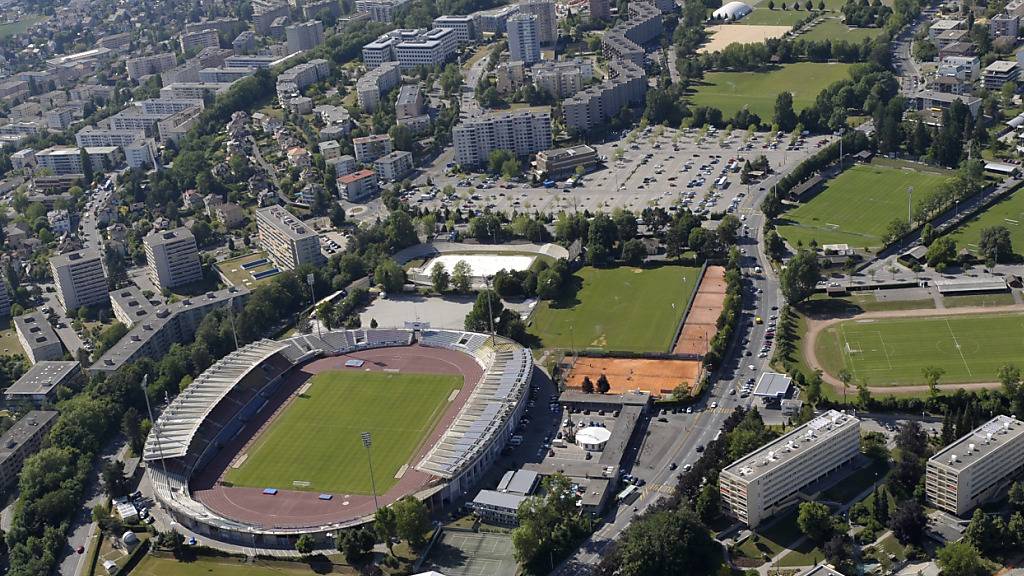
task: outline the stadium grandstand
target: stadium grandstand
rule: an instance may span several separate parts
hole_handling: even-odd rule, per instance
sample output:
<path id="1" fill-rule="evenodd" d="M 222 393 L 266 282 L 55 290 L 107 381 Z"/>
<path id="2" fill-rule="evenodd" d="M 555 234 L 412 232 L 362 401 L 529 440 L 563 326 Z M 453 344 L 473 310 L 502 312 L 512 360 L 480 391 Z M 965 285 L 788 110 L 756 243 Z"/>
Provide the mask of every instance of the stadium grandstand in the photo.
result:
<path id="1" fill-rule="evenodd" d="M 143 456 L 156 498 L 173 519 L 191 532 L 218 542 L 262 548 L 292 548 L 299 535 L 308 534 L 327 543 L 335 530 L 372 521 L 372 508 L 348 506 L 349 495 L 333 516 L 319 513 L 303 517 L 280 518 L 269 512 L 258 520 L 217 510 L 193 493 L 193 482 L 215 458 L 232 457 L 228 449 L 251 420 L 255 421 L 277 392 L 288 393 L 286 383 L 313 370 L 316 360 L 340 356 L 356 358 L 360 352 L 386 348 L 394 357 L 449 354 L 469 360 L 480 380 L 474 383 L 467 398 L 433 444 L 411 462 L 406 476 L 418 474 L 423 477 L 409 492 L 434 507 L 443 507 L 465 493 L 500 455 L 525 410 L 534 363 L 530 351 L 509 340 L 471 332 L 440 330 L 372 330 L 356 329 L 295 336 L 282 341 L 262 340 L 246 345 L 213 364 L 163 410 L 147 438 Z M 233 489 L 218 481 L 216 490 Z M 294 497 L 310 498 L 309 493 L 294 493 Z"/>

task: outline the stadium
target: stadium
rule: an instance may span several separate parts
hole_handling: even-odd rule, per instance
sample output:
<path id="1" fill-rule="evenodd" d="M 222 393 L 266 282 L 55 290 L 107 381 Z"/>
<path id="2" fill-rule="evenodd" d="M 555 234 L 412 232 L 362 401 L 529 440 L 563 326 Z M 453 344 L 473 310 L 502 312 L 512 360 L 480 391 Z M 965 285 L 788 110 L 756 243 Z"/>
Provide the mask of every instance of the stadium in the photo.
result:
<path id="1" fill-rule="evenodd" d="M 262 340 L 246 345 L 213 364 L 164 409 L 146 440 L 143 457 L 156 500 L 174 521 L 196 534 L 215 541 L 256 548 L 292 548 L 299 535 L 310 534 L 329 546 L 333 531 L 371 521 L 377 505 L 384 506 L 412 494 L 436 511 L 465 494 L 499 456 L 525 410 L 534 365 L 530 352 L 512 341 L 477 333 L 416 327 L 404 330 L 344 330 L 297 336 L 282 341 Z M 363 443 L 362 432 L 370 432 L 370 448 Z"/>

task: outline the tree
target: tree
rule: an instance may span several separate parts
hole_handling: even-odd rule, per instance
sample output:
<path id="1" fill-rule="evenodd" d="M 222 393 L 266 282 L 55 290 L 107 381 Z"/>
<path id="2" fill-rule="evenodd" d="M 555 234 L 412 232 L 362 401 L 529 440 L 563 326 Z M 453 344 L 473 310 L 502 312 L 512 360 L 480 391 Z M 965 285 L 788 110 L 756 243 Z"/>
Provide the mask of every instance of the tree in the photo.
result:
<path id="1" fill-rule="evenodd" d="M 434 264 L 431 270 L 431 278 L 433 289 L 439 293 L 443 293 L 448 290 L 451 278 L 445 267 L 440 261 Z"/>
<path id="2" fill-rule="evenodd" d="M 895 440 L 897 446 L 901 451 L 915 456 L 919 458 L 925 456 L 928 446 L 928 441 L 927 436 L 920 424 L 916 421 L 904 421 L 900 423 Z"/>
<path id="3" fill-rule="evenodd" d="M 943 576 L 982 576 L 990 572 L 986 569 L 978 550 L 971 544 L 962 540 L 954 543 L 949 543 L 936 551 L 937 563 L 941 567 Z"/>
<path id="4" fill-rule="evenodd" d="M 464 260 L 459 260 L 453 267 L 451 277 L 451 282 L 456 292 L 465 293 L 469 292 L 471 288 L 472 270 L 469 264 Z"/>
<path id="5" fill-rule="evenodd" d="M 884 526 L 888 524 L 889 520 L 889 502 L 888 493 L 883 485 L 875 490 L 874 494 L 872 510 L 872 516 L 880 525 Z"/>
<path id="6" fill-rule="evenodd" d="M 622 253 L 622 260 L 627 264 L 633 266 L 640 266 L 647 257 L 647 250 L 642 241 L 635 239 L 630 239 L 623 244 Z"/>
<path id="7" fill-rule="evenodd" d="M 606 560 L 608 564 L 616 566 L 615 574 L 622 576 L 674 576 L 684 574 L 701 575 L 716 574 L 722 562 L 722 552 L 694 513 L 684 508 L 676 510 L 663 509 L 635 520 L 624 532 L 618 544 Z M 599 567 L 599 573 L 607 573 Z"/>
<path id="8" fill-rule="evenodd" d="M 781 261 L 785 254 L 786 250 L 784 241 L 778 233 L 774 230 L 770 230 L 765 236 L 765 250 L 767 255 L 774 261 Z"/>
<path id="9" fill-rule="evenodd" d="M 792 93 L 785 91 L 779 94 L 776 99 L 773 118 L 773 122 L 778 125 L 781 131 L 788 132 L 793 130 L 796 126 L 798 120 L 793 108 L 793 98 Z"/>
<path id="10" fill-rule="evenodd" d="M 506 161 L 515 160 L 515 156 L 514 153 L 506 149 L 496 149 L 491 151 L 488 157 L 488 164 L 489 172 L 496 174 L 500 173 Z"/>
<path id="11" fill-rule="evenodd" d="M 383 287 L 386 292 L 396 293 L 401 291 L 406 280 L 404 270 L 393 259 L 386 259 L 379 264 L 374 271 L 374 280 Z"/>
<path id="12" fill-rule="evenodd" d="M 890 526 L 899 542 L 905 545 L 911 544 L 920 545 L 923 540 L 927 524 L 927 518 L 921 505 L 916 499 L 901 501 L 896 507 L 891 517 Z"/>
<path id="13" fill-rule="evenodd" d="M 995 226 L 981 230 L 979 245 L 979 252 L 989 263 L 1003 263 L 1012 261 L 1013 257 L 1013 250 L 1011 237 L 1007 228 L 1003 226 Z"/>
<path id="14" fill-rule="evenodd" d="M 808 250 L 802 250 L 789 261 L 786 267 L 780 274 L 780 283 L 783 294 L 789 304 L 795 304 L 801 302 L 812 295 L 820 278 L 820 266 L 816 254 Z"/>
<path id="15" fill-rule="evenodd" d="M 797 522 L 801 532 L 817 545 L 821 545 L 833 536 L 835 532 L 835 524 L 833 516 L 827 505 L 816 502 L 802 502 L 799 507 Z"/>
<path id="16" fill-rule="evenodd" d="M 598 378 L 596 386 L 598 393 L 602 394 L 606 394 L 610 389 L 610 384 L 605 374 L 603 372 Z"/>
<path id="17" fill-rule="evenodd" d="M 595 390 L 594 385 L 589 376 L 585 376 L 581 384 L 581 389 L 583 393 L 589 394 L 593 394 Z"/>
<path id="18" fill-rule="evenodd" d="M 303 534 L 296 540 L 295 549 L 300 555 L 307 555 L 312 553 L 315 548 L 315 540 L 308 534 Z"/>
<path id="19" fill-rule="evenodd" d="M 342 553 L 349 564 L 356 564 L 365 560 L 372 552 L 375 541 L 373 532 L 367 528 L 357 528 L 359 529 L 346 530 L 339 533 L 336 544 L 337 550 Z M 377 510 L 383 510 L 387 508 Z"/>
<path id="20" fill-rule="evenodd" d="M 704 524 L 709 525 L 717 519 L 720 512 L 721 503 L 720 500 L 720 493 L 717 487 L 711 483 L 706 483 L 701 489 L 700 493 L 696 501 L 695 510 L 699 518 Z"/>
<path id="21" fill-rule="evenodd" d="M 184 545 L 184 537 L 173 529 L 168 531 L 159 533 L 157 537 L 157 543 L 160 548 L 171 551 L 174 556 L 178 556 L 182 550 Z"/>
<path id="22" fill-rule="evenodd" d="M 411 496 L 406 496 L 392 504 L 396 518 L 396 532 L 398 537 L 408 542 L 411 547 L 418 550 L 425 542 L 425 536 L 430 528 L 429 514 L 423 502 Z"/>
<path id="23" fill-rule="evenodd" d="M 1008 493 L 1008 503 L 1011 509 L 1015 512 L 1019 512 L 1024 513 L 1024 484 L 1020 481 L 1015 481 L 1011 486 Z"/>
<path id="24" fill-rule="evenodd" d="M 329 214 L 330 220 L 333 226 L 340 227 L 344 225 L 346 217 L 344 209 L 341 205 L 336 202 L 333 202 Z"/>
<path id="25" fill-rule="evenodd" d="M 938 384 L 941 378 L 945 373 L 944 368 L 933 366 L 927 366 L 922 368 L 922 374 L 932 397 L 938 396 L 939 392 Z"/>
<path id="26" fill-rule="evenodd" d="M 988 514 L 977 508 L 974 512 L 971 520 L 964 533 L 965 539 L 969 542 L 982 554 L 986 556 L 992 556 L 999 553 L 1005 546 L 1008 534 L 1006 525 L 1000 517 Z"/>
<path id="27" fill-rule="evenodd" d="M 717 230 L 719 237 L 724 244 L 729 245 L 734 245 L 737 238 L 737 234 L 742 224 L 740 220 L 735 215 L 727 214 L 719 223 Z"/>
<path id="28" fill-rule="evenodd" d="M 944 267 L 956 261 L 956 245 L 954 240 L 947 236 L 943 236 L 934 240 L 927 249 L 926 258 L 928 266 L 941 270 Z"/>
<path id="29" fill-rule="evenodd" d="M 393 540 L 397 534 L 397 514 L 389 507 L 386 506 L 377 510 L 375 514 L 375 522 L 374 527 L 377 534 L 378 538 L 384 542 L 392 553 Z"/>
<path id="30" fill-rule="evenodd" d="M 124 463 L 119 460 L 113 460 L 105 463 L 102 470 L 102 481 L 105 492 L 112 498 L 118 498 L 128 494 L 129 488 L 124 473 Z"/>
<path id="31" fill-rule="evenodd" d="M 894 242 L 907 235 L 910 231 L 910 224 L 905 219 L 897 218 L 891 221 L 887 227 L 886 238 L 887 242 Z"/>

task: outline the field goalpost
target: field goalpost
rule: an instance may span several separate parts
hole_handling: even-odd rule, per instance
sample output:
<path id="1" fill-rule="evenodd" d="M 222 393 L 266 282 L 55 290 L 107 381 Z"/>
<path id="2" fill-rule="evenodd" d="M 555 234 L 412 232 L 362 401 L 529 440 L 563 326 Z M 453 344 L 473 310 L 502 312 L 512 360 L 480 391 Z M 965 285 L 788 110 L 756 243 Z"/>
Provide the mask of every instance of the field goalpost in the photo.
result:
<path id="1" fill-rule="evenodd" d="M 859 354 L 862 351 L 859 349 L 853 348 L 847 340 L 844 344 L 845 352 L 849 355 Z"/>

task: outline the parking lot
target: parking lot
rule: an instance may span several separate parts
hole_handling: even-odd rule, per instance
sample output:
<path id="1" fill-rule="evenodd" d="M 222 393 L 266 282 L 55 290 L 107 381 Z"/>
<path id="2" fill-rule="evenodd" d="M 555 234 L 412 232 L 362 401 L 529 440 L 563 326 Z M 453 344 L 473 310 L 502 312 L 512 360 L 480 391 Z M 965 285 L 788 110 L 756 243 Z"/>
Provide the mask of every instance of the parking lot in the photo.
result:
<path id="1" fill-rule="evenodd" d="M 509 182 L 484 175 L 444 174 L 445 166 L 441 164 L 417 178 L 414 183 L 422 188 L 407 193 L 404 199 L 411 204 L 433 208 L 462 208 L 472 212 L 488 209 L 510 212 L 610 211 L 616 208 L 627 208 L 638 212 L 647 207 L 659 206 L 672 210 L 684 207 L 703 213 L 737 211 L 742 201 L 757 183 L 740 184 L 740 171 L 746 161 L 765 156 L 771 169 L 775 171 L 800 162 L 818 150 L 833 137 L 812 137 L 797 145 L 790 145 L 790 135 L 770 136 L 766 133 L 749 133 L 744 130 L 702 132 L 688 129 L 648 130 L 597 145 L 598 155 L 606 160 L 597 170 L 584 176 L 573 188 L 560 181 L 555 188 L 536 187 L 524 182 Z M 447 198 L 430 190 L 443 191 L 446 185 L 454 186 L 456 193 Z M 426 178 L 431 177 L 432 187 L 427 187 Z"/>

